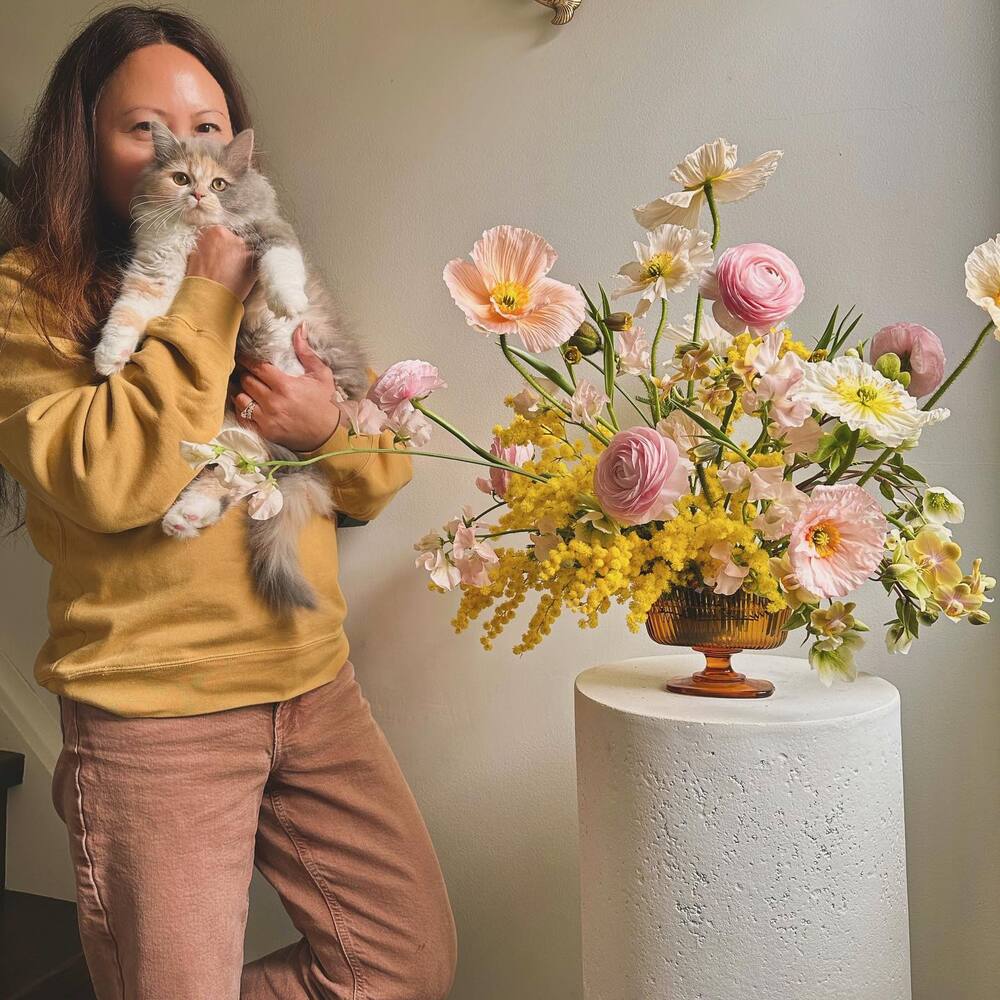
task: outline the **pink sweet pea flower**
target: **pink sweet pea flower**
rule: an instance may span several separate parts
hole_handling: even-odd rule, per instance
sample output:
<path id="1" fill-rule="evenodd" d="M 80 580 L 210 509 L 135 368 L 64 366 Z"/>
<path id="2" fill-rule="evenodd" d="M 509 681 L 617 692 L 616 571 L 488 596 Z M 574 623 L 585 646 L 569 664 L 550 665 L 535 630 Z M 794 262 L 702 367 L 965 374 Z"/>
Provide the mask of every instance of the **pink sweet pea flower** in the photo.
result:
<path id="1" fill-rule="evenodd" d="M 541 236 L 526 229 L 502 225 L 486 231 L 471 251 L 472 263 L 456 258 L 446 265 L 443 276 L 454 300 L 465 314 L 469 325 L 500 334 L 516 333 L 529 351 L 540 352 L 556 347 L 570 339 L 586 317 L 586 304 L 581 292 L 574 286 L 545 277 L 559 255 Z"/>
<path id="2" fill-rule="evenodd" d="M 714 573 L 703 573 L 704 582 L 713 587 L 715 593 L 721 595 L 732 595 L 740 588 L 749 572 L 749 567 L 739 565 L 732 560 L 732 548 L 731 543 L 721 541 L 714 544 L 709 551 L 709 555 L 720 564 L 718 568 Z"/>
<path id="3" fill-rule="evenodd" d="M 852 484 L 836 484 L 815 487 L 808 502 L 791 530 L 788 551 L 791 566 L 802 586 L 822 597 L 842 597 L 863 584 L 874 571 L 882 557 L 888 523 L 879 505 L 864 489 Z"/>
<path id="4" fill-rule="evenodd" d="M 604 512 L 622 524 L 634 525 L 676 516 L 675 501 L 689 489 L 688 478 L 692 469 L 690 461 L 681 454 L 675 442 L 654 428 L 641 426 L 617 432 L 597 460 L 594 475 L 595 492 Z"/>
<path id="5" fill-rule="evenodd" d="M 434 390 L 447 387 L 447 383 L 441 379 L 437 367 L 427 362 L 414 359 L 409 359 L 392 364 L 370 387 L 366 397 L 371 400 L 382 410 L 388 413 L 402 402 L 424 397 Z"/>
<path id="6" fill-rule="evenodd" d="M 500 562 L 499 558 L 486 539 L 476 539 L 475 527 L 462 524 L 456 529 L 451 556 L 460 572 L 462 582 L 475 586 L 485 586 L 490 582 L 487 566 Z"/>
<path id="7" fill-rule="evenodd" d="M 713 315 L 722 327 L 734 333 L 741 333 L 745 327 L 756 333 L 765 333 L 795 310 L 804 298 L 804 285 L 795 263 L 778 249 L 762 243 L 749 243 L 728 248 L 720 255 L 714 266 L 704 272 L 701 279 L 701 292 L 704 298 L 715 300 Z"/>
<path id="8" fill-rule="evenodd" d="M 534 444 L 521 444 L 503 445 L 498 435 L 494 434 L 490 448 L 491 453 L 509 464 L 521 467 L 524 463 L 534 457 Z M 493 493 L 504 499 L 512 473 L 502 468 L 489 468 L 489 478 L 476 477 L 476 486 L 485 493 Z"/>
<path id="9" fill-rule="evenodd" d="M 942 342 L 934 332 L 918 324 L 902 322 L 883 327 L 872 337 L 870 357 L 872 365 L 882 356 L 889 353 L 897 354 L 902 364 L 902 371 L 910 372 L 910 382 L 906 389 L 913 397 L 919 397 L 932 393 L 943 382 L 946 361 Z"/>

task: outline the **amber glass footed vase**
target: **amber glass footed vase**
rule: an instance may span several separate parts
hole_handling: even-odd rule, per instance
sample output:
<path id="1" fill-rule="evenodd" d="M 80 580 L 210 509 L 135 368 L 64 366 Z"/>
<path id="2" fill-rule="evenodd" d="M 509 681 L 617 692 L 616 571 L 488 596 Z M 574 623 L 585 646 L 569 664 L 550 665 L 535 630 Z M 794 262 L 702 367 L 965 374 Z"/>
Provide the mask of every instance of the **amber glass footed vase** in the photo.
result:
<path id="1" fill-rule="evenodd" d="M 759 596 L 739 591 L 732 595 L 719 595 L 709 590 L 699 591 L 687 588 L 676 588 L 654 601 L 646 620 L 647 633 L 659 644 L 688 646 L 706 656 L 706 668 L 691 675 L 670 678 L 664 688 L 671 692 L 699 696 L 745 698 L 761 698 L 773 694 L 774 686 L 770 681 L 746 677 L 732 668 L 730 661 L 732 654 L 748 649 L 767 649 L 779 647 L 787 637 L 785 627 L 791 612 L 788 607 L 774 613 L 767 610 L 767 602 Z"/>

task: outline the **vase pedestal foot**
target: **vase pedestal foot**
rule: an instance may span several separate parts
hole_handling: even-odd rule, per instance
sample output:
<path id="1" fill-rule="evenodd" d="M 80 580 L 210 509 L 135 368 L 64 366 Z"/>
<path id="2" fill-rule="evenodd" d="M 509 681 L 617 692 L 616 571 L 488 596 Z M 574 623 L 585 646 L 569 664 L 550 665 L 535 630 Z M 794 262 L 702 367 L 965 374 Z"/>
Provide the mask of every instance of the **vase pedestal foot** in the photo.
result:
<path id="1" fill-rule="evenodd" d="M 690 675 L 670 678 L 665 685 L 666 690 L 675 693 L 705 697 L 760 698 L 771 696 L 775 686 L 766 679 L 749 678 L 732 668 L 730 660 L 733 654 L 742 651 L 738 649 L 699 646 L 693 646 L 694 651 L 703 653 L 706 658 L 706 669 Z"/>

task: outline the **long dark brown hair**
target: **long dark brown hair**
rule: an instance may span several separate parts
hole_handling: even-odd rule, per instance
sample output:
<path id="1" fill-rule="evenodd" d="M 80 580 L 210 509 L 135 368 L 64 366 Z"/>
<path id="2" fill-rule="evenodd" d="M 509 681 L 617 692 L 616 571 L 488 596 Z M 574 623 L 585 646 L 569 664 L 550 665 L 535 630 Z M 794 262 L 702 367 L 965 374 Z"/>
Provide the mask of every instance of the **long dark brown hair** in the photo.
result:
<path id="1" fill-rule="evenodd" d="M 62 335 L 87 343 L 108 314 L 120 288 L 121 277 L 131 251 L 128 227 L 104 205 L 99 193 L 95 133 L 95 109 L 104 83 L 131 52 L 152 44 L 172 44 L 194 55 L 216 79 L 225 94 L 233 135 L 252 125 L 247 102 L 236 72 L 219 43 L 202 25 L 185 13 L 163 6 L 147 7 L 127 3 L 95 16 L 65 48 L 53 68 L 47 86 L 22 135 L 13 201 L 0 200 L 0 255 L 15 247 L 27 247 L 34 267 L 24 284 L 36 288 L 50 313 L 39 319 L 39 332 L 52 344 L 48 331 L 54 328 Z M 0 524 L 11 522 L 7 535 L 23 526 L 23 495 L 16 480 L 0 465 Z"/>

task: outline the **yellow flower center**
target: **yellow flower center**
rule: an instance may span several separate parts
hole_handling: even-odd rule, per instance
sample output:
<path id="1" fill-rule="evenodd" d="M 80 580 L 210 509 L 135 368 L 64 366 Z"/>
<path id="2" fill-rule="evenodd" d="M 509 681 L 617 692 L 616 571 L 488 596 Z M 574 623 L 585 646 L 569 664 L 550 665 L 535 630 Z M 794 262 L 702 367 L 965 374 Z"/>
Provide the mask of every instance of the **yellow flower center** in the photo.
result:
<path id="1" fill-rule="evenodd" d="M 821 558 L 827 558 L 839 549 L 840 533 L 836 525 L 831 522 L 820 522 L 807 533 L 807 540 Z"/>
<path id="2" fill-rule="evenodd" d="M 507 315 L 518 315 L 524 311 L 529 301 L 529 291 L 527 287 L 516 282 L 504 281 L 497 284 L 491 292 L 491 298 L 498 312 Z"/>
<path id="3" fill-rule="evenodd" d="M 1000 306 L 1000 288 L 999 286 L 996 293 L 994 296 L 994 303 L 998 306 Z"/>
<path id="4" fill-rule="evenodd" d="M 654 255 L 647 260 L 645 267 L 646 276 L 651 280 L 661 277 L 671 269 L 674 258 L 674 255 L 667 252 L 662 252 Z"/>
<path id="5" fill-rule="evenodd" d="M 901 405 L 888 388 L 847 379 L 840 379 L 833 389 L 845 403 L 860 406 L 864 413 L 877 419 L 900 411 Z"/>

